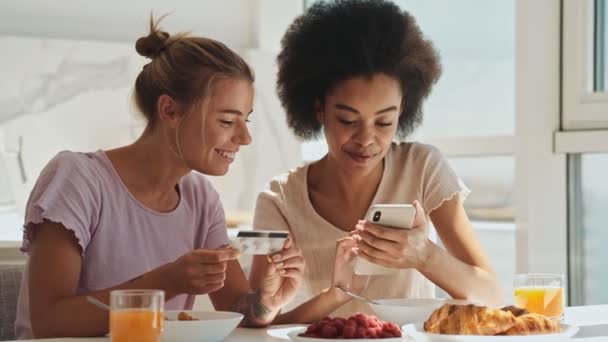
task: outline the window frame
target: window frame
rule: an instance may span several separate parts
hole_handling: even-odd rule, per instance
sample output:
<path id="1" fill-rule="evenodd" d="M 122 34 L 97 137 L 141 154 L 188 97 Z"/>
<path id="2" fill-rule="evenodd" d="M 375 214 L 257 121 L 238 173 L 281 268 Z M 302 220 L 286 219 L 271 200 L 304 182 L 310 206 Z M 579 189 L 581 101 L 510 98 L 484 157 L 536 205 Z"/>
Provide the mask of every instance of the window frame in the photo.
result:
<path id="1" fill-rule="evenodd" d="M 608 92 L 594 92 L 594 48 L 595 44 L 594 33 L 595 20 L 594 9 L 594 0 L 562 1 L 563 11 L 563 105 L 562 126 L 564 130 L 602 129 L 608 127 Z"/>

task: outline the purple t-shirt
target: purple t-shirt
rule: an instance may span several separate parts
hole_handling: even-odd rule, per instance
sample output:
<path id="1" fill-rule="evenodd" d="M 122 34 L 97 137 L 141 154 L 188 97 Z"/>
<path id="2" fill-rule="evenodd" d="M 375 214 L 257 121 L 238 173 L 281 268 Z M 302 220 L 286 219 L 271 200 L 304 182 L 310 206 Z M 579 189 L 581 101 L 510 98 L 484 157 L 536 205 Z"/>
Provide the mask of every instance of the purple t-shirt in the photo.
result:
<path id="1" fill-rule="evenodd" d="M 82 266 L 77 292 L 84 293 L 115 286 L 172 261 L 189 251 L 198 248 L 216 248 L 228 243 L 224 212 L 218 194 L 207 179 L 201 174 L 192 172 L 181 178 L 178 185 L 181 196 L 178 206 L 171 212 L 158 212 L 143 205 L 129 192 L 103 151 L 91 153 L 62 152 L 52 159 L 41 173 L 29 197 L 25 217 L 22 251 L 28 253 L 34 225 L 47 220 L 60 223 L 67 229 L 74 232 L 82 251 Z M 16 337 L 20 339 L 32 338 L 28 293 L 28 268 L 26 268 L 19 296 L 15 326 Z M 166 309 L 171 310 L 191 309 L 194 301 L 194 296 L 184 294 L 176 297 L 166 303 Z"/>

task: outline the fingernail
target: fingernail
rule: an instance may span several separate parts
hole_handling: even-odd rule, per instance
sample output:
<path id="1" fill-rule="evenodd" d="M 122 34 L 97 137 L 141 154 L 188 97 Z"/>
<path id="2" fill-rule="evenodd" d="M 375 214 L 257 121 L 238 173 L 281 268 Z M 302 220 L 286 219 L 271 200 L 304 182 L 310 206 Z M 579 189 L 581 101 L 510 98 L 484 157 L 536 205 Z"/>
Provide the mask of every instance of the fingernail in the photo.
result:
<path id="1" fill-rule="evenodd" d="M 280 270 L 279 273 L 281 275 L 283 275 L 287 272 L 284 270 Z"/>
<path id="2" fill-rule="evenodd" d="M 365 221 L 363 220 L 358 220 L 358 224 L 364 225 L 365 223 Z"/>
<path id="3" fill-rule="evenodd" d="M 281 259 L 281 255 L 279 254 L 274 254 L 276 255 L 272 256 L 272 259 L 275 263 L 280 261 Z"/>
<path id="4" fill-rule="evenodd" d="M 272 260 L 270 256 L 268 254 L 266 257 L 268 263 L 272 263 Z"/>
<path id="5" fill-rule="evenodd" d="M 357 230 L 364 230 L 364 229 L 363 225 L 357 224 L 356 227 Z"/>
<path id="6" fill-rule="evenodd" d="M 280 268 L 285 264 L 283 262 L 280 262 L 274 265 L 278 268 Z"/>

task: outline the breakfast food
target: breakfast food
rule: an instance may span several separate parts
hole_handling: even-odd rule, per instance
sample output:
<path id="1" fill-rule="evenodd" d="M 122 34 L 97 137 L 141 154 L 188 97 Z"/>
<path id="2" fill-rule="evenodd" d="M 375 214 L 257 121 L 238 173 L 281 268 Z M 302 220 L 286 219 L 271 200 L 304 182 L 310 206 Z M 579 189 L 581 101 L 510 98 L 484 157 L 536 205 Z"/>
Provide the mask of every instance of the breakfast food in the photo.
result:
<path id="1" fill-rule="evenodd" d="M 531 313 L 529 313 L 516 318 L 516 324 L 512 327 L 503 333 L 506 335 L 528 335 L 537 334 L 556 333 L 560 331 L 559 324 L 553 320 L 543 315 Z"/>
<path id="2" fill-rule="evenodd" d="M 430 333 L 445 334 L 468 335 L 521 335 L 544 334 L 556 333 L 560 331 L 559 324 L 547 317 L 542 315 L 529 313 L 525 310 L 510 306 L 500 309 L 490 309 L 484 306 L 466 305 L 458 305 L 446 304 L 434 311 L 423 325 L 425 331 Z"/>
<path id="3" fill-rule="evenodd" d="M 333 338 L 356 339 L 369 338 L 367 339 L 378 338 L 386 338 L 401 337 L 401 330 L 396 324 L 389 322 L 383 322 L 374 316 L 370 316 L 360 313 L 358 313 L 348 318 L 337 317 L 333 318 L 327 317 L 310 325 L 307 330 L 299 335 L 303 337 L 324 338 Z"/>
<path id="4" fill-rule="evenodd" d="M 439 333 L 439 324 L 443 321 L 459 307 L 458 305 L 453 305 L 447 304 L 442 306 L 438 309 L 432 312 L 430 316 L 424 323 L 423 327 L 426 332 Z"/>
<path id="5" fill-rule="evenodd" d="M 503 332 L 512 327 L 515 323 L 516 318 L 511 312 L 499 310 L 491 310 L 486 307 L 470 305 L 460 307 L 439 323 L 438 331 L 433 331 L 437 333 L 465 335 L 495 335 Z"/>
<path id="6" fill-rule="evenodd" d="M 180 312 L 177 317 L 177 320 L 180 321 L 191 321 L 198 320 L 198 319 L 192 316 L 185 312 Z"/>
<path id="7" fill-rule="evenodd" d="M 520 308 L 515 306 L 506 306 L 508 307 L 504 307 L 500 310 L 512 312 L 511 313 L 516 317 L 518 317 L 528 313 L 529 312 L 525 309 Z"/>

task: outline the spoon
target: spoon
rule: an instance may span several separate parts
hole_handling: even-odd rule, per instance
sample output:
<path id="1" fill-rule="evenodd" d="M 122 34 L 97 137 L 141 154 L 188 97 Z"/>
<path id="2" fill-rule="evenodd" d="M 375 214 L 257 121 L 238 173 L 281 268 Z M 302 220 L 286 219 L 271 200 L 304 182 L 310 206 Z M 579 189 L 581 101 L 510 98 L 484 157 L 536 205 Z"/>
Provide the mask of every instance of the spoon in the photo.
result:
<path id="1" fill-rule="evenodd" d="M 376 305 L 380 305 L 380 303 L 376 301 L 360 296 L 342 288 L 339 286 L 333 286 L 336 288 L 340 290 L 346 294 L 354 298 L 370 303 Z"/>
<path id="2" fill-rule="evenodd" d="M 90 303 L 93 304 L 98 307 L 109 312 L 110 311 L 110 307 L 104 303 L 91 296 L 86 296 L 86 300 Z"/>
<path id="3" fill-rule="evenodd" d="M 111 310 L 109 306 L 102 302 L 91 296 L 86 296 L 86 300 L 90 303 L 93 304 L 98 307 L 109 312 Z M 173 320 L 165 316 L 164 315 L 164 320 L 170 321 Z"/>

